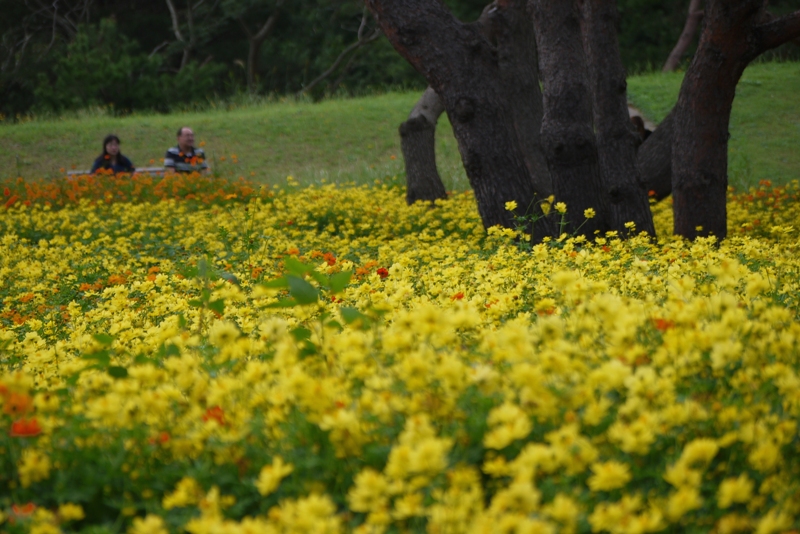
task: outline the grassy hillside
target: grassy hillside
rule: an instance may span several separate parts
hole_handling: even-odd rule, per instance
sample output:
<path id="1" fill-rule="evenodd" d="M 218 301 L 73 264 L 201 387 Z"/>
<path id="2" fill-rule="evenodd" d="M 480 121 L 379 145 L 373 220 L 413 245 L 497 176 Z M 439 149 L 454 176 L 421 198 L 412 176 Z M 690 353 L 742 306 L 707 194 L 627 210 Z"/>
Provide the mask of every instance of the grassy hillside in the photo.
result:
<path id="1" fill-rule="evenodd" d="M 800 145 L 800 77 L 800 63 L 755 63 L 746 70 L 738 86 L 731 119 L 729 153 L 729 183 L 738 188 L 744 188 L 766 178 L 780 185 L 800 177 L 800 155 L 797 150 Z M 628 80 L 629 97 L 648 117 L 657 122 L 665 117 L 676 101 L 682 79 L 682 73 L 653 73 L 634 77 Z"/>
<path id="2" fill-rule="evenodd" d="M 252 176 L 270 183 L 282 182 L 292 174 L 301 184 L 352 180 L 362 183 L 403 174 L 397 127 L 406 117 L 419 95 L 412 93 L 394 93 L 350 100 L 332 100 L 316 104 L 283 102 L 233 109 L 171 115 L 146 115 L 116 118 L 99 115 L 0 126 L 0 177 L 49 177 L 72 168 L 88 168 L 100 150 L 101 140 L 110 131 L 122 137 L 122 150 L 138 166 L 160 165 L 165 150 L 175 142 L 175 131 L 184 124 L 194 128 L 198 142 L 202 142 L 215 170 L 222 175 Z M 800 94 L 800 63 L 767 63 L 753 65 L 747 70 L 739 86 L 731 123 L 730 168 L 731 185 L 742 187 L 768 178 L 779 184 L 800 177 L 800 161 L 796 148 L 800 141 L 800 109 L 796 95 Z M 654 73 L 629 79 L 629 98 L 653 120 L 660 121 L 676 101 L 682 75 Z M 438 132 L 437 159 L 443 179 L 450 190 L 468 187 L 449 123 L 443 117 Z"/>

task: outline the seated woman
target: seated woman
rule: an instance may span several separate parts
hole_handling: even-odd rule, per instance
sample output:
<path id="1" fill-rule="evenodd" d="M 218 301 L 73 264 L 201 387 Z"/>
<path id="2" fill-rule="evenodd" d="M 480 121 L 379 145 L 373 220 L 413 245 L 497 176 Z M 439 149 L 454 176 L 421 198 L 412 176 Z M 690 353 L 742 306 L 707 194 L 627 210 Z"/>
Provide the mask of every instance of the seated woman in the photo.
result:
<path id="1" fill-rule="evenodd" d="M 107 170 L 109 169 L 115 173 L 131 173 L 135 170 L 131 161 L 126 157 L 120 153 L 120 140 L 116 135 L 112 134 L 106 136 L 103 142 L 103 153 L 95 160 L 90 173 L 94 173 L 101 169 Z"/>

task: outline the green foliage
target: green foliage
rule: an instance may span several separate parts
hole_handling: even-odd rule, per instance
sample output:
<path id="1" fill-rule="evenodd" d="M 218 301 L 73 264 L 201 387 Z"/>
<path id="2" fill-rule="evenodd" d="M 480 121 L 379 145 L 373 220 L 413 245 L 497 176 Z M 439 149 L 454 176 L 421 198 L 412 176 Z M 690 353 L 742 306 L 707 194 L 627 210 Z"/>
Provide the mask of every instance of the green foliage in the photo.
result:
<path id="1" fill-rule="evenodd" d="M 140 51 L 137 43 L 119 32 L 116 23 L 108 18 L 96 25 L 82 25 L 74 40 L 56 57 L 52 77 L 40 72 L 35 93 L 38 109 L 58 112 L 104 105 L 115 113 L 128 112 L 134 109 L 156 109 L 167 111 L 172 103 L 200 100 L 214 88 L 214 77 L 219 76 L 219 68 L 212 66 L 201 67 L 191 63 L 174 76 L 161 73 L 162 60 L 161 56 L 150 56 Z"/>

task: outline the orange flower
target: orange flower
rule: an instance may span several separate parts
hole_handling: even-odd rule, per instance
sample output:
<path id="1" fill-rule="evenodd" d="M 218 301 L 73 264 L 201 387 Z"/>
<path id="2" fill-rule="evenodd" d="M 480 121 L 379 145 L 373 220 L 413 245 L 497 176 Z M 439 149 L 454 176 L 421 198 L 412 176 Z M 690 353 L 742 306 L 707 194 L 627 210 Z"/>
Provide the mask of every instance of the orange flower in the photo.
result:
<path id="1" fill-rule="evenodd" d="M 653 320 L 655 328 L 660 331 L 664 332 L 675 326 L 675 322 L 662 318 L 658 318 Z"/>
<path id="2" fill-rule="evenodd" d="M 25 303 L 29 302 L 30 301 L 34 298 L 34 294 L 32 293 L 28 293 L 19 298 L 20 302 Z"/>
<path id="3" fill-rule="evenodd" d="M 15 518 L 23 519 L 31 516 L 37 507 L 34 503 L 30 502 L 23 505 L 12 504 L 12 512 Z"/>
<path id="4" fill-rule="evenodd" d="M 296 256 L 300 254 L 300 253 L 299 249 L 295 248 L 291 248 L 286 251 L 286 254 L 292 256 Z"/>
<path id="5" fill-rule="evenodd" d="M 328 252 L 323 255 L 323 256 L 328 265 L 331 266 L 335 264 L 336 263 L 336 259 L 332 253 Z"/>
<path id="6" fill-rule="evenodd" d="M 214 420 L 218 422 L 221 426 L 225 425 L 224 411 L 221 407 L 217 406 L 212 407 L 207 409 L 206 413 L 203 416 L 203 421 L 207 421 Z"/>
<path id="7" fill-rule="evenodd" d="M 164 444 L 170 440 L 170 436 L 168 432 L 163 431 L 156 437 L 147 438 L 150 444 Z"/>
<path id="8" fill-rule="evenodd" d="M 11 426 L 10 435 L 13 437 L 32 437 L 41 434 L 42 429 L 35 417 L 30 419 L 21 418 L 13 422 Z"/>
<path id="9" fill-rule="evenodd" d="M 33 406 L 33 399 L 28 394 L 24 393 L 10 392 L 6 397 L 3 407 L 3 412 L 8 415 L 16 416 L 20 416 L 31 410 Z"/>
<path id="10" fill-rule="evenodd" d="M 108 277 L 108 283 L 113 285 L 116 284 L 123 284 L 126 282 L 126 278 L 122 275 L 117 275 L 115 274 Z"/>

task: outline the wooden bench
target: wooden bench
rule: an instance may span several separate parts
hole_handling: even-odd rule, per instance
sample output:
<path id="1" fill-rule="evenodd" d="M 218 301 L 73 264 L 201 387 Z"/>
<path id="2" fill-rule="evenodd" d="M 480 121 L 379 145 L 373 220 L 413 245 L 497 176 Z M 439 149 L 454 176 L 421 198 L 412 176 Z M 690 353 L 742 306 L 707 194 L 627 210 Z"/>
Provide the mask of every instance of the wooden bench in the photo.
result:
<path id="1" fill-rule="evenodd" d="M 136 168 L 134 174 L 138 174 L 142 173 L 147 174 L 163 174 L 165 171 L 165 167 L 143 167 L 141 168 Z M 67 176 L 82 175 L 91 174 L 90 168 L 85 170 L 73 170 L 66 172 Z"/>

